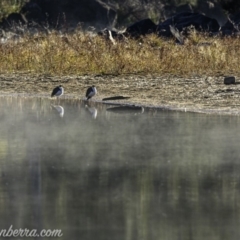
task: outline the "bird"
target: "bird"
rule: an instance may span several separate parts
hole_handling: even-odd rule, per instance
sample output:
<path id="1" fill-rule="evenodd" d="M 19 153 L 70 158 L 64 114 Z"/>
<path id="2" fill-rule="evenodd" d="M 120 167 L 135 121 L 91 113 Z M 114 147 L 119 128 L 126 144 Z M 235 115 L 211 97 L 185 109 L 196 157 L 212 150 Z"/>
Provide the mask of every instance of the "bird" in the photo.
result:
<path id="1" fill-rule="evenodd" d="M 86 92 L 86 96 L 87 100 L 88 100 L 93 97 L 93 96 L 97 94 L 97 90 L 95 86 L 94 85 L 90 87 L 89 87 Z"/>
<path id="2" fill-rule="evenodd" d="M 54 96 L 58 97 L 62 95 L 63 95 L 64 91 L 64 87 L 63 89 L 62 85 L 58 85 L 60 86 L 55 87 L 52 92 L 51 97 L 55 97 Z"/>

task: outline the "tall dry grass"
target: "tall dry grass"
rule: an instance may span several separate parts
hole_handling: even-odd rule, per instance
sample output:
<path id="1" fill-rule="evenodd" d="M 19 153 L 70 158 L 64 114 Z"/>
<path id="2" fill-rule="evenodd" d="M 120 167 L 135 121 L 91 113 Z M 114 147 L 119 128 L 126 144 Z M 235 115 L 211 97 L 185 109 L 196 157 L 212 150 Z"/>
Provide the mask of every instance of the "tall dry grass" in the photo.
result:
<path id="1" fill-rule="evenodd" d="M 167 41 L 160 38 L 155 35 L 151 35 L 137 40 L 129 39 L 118 41 L 116 45 L 100 37 L 81 32 L 77 32 L 73 34 L 62 35 L 56 31 L 49 34 L 27 35 L 17 40 L 10 40 L 5 43 L 0 44 L 0 73 L 6 73 L 27 72 L 35 74 L 67 75 L 72 74 L 124 74 L 128 73 L 145 74 L 149 73 L 185 75 L 202 74 L 214 75 L 235 74 L 240 73 L 239 61 L 240 51 L 240 43 L 239 38 L 227 37 L 223 38 L 217 37 L 208 37 L 204 35 L 200 35 L 193 32 L 184 45 L 179 45 L 172 41 Z"/>

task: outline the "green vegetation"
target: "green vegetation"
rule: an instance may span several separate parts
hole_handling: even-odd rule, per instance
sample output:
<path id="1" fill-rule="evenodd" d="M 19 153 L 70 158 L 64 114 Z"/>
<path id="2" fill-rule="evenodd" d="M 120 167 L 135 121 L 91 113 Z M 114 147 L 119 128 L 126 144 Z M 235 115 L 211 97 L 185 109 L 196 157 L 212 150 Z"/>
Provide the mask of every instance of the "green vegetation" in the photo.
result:
<path id="1" fill-rule="evenodd" d="M 4 44 L 0 44 L 0 73 L 6 73 L 27 72 L 35 74 L 46 73 L 54 75 L 77 74 L 101 74 L 154 73 L 161 74 L 168 73 L 180 75 L 204 74 L 215 75 L 222 74 L 239 73 L 239 67 L 240 43 L 238 38 L 222 38 L 218 37 L 212 38 L 202 35 L 193 32 L 184 45 L 178 45 L 172 40 L 167 41 L 160 38 L 155 35 L 151 35 L 138 40 L 128 39 L 117 41 L 115 44 L 98 36 L 94 36 L 81 32 L 77 32 L 73 34 L 68 34 L 63 36 L 56 32 L 48 34 L 28 35 L 20 39 L 14 41 L 10 40 Z"/>
<path id="2" fill-rule="evenodd" d="M 165 17 L 164 11 L 166 6 L 166 9 L 173 8 L 182 5 L 186 4 L 190 4 L 194 7 L 197 7 L 197 0 L 159 0 L 122 0 L 109 0 L 110 1 L 104 1 L 108 3 L 104 3 L 116 11 L 118 17 L 117 18 L 117 27 L 120 27 L 129 25 L 135 22 L 145 18 L 149 18 L 156 23 L 158 23 L 160 19 L 164 19 Z"/>
<path id="3" fill-rule="evenodd" d="M 17 12 L 19 12 L 24 3 L 28 1 L 26 0 L 1 0 L 0 3 L 0 19 L 2 19 L 2 18 L 7 16 L 12 13 Z"/>

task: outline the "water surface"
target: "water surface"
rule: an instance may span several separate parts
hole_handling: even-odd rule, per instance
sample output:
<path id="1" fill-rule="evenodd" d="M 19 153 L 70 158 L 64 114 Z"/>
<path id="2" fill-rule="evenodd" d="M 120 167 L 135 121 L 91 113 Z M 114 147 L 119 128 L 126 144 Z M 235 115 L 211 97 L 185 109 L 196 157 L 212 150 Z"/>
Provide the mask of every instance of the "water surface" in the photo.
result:
<path id="1" fill-rule="evenodd" d="M 33 229 L 61 229 L 63 234 L 62 239 L 101 240 L 141 240 L 159 239 L 164 240 L 240 239 L 240 169 L 239 165 L 240 149 L 240 118 L 235 116 L 212 115 L 153 110 L 117 112 L 106 110 L 112 106 L 91 102 L 87 108 L 84 102 L 77 100 L 65 100 L 55 101 L 47 99 L 1 98 L 0 105 L 0 229 L 7 229 L 12 225 L 14 229 L 24 228 Z"/>

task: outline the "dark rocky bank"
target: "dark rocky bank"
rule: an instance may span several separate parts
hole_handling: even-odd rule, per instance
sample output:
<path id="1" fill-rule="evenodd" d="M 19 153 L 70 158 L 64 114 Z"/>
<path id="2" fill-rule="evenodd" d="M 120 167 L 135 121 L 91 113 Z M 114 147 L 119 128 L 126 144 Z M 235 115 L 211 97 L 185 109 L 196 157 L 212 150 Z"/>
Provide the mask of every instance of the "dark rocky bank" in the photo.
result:
<path id="1" fill-rule="evenodd" d="M 122 36 L 137 37 L 151 33 L 155 33 L 160 36 L 168 38 L 172 37 L 176 38 L 178 42 L 183 43 L 183 39 L 193 27 L 195 30 L 205 32 L 211 35 L 221 34 L 222 35 L 238 35 L 240 24 L 240 12 L 228 16 L 228 20 L 222 8 L 214 2 L 202 3 L 197 10 L 188 4 L 172 7 L 172 11 L 166 6 L 162 7 L 163 15 L 165 19 L 161 20 L 157 23 L 148 18 L 140 19 L 126 27 L 125 31 L 122 32 L 114 31 L 118 21 L 118 11 L 112 6 L 99 0 L 83 0 L 79 1 L 75 0 L 31 0 L 24 5 L 19 13 L 12 13 L 6 18 L 2 19 L 0 26 L 1 32 L 12 31 L 16 31 L 17 26 L 22 26 L 28 30 L 34 30 L 31 32 L 44 31 L 51 29 L 65 31 L 74 31 L 80 25 L 82 29 L 88 29 L 92 26 L 99 34 L 111 39 L 117 38 L 121 38 Z"/>

